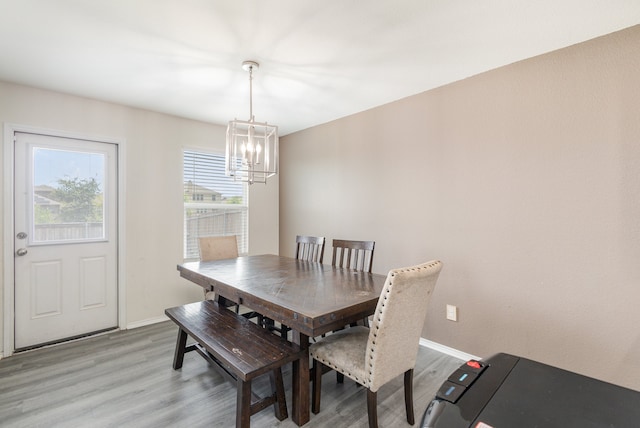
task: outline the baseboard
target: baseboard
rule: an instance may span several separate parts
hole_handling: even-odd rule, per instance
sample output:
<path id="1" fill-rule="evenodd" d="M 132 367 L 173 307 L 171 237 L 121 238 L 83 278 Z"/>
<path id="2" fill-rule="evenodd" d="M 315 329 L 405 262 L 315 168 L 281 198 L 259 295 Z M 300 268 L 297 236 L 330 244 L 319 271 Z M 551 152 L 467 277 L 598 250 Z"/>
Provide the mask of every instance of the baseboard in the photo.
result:
<path id="1" fill-rule="evenodd" d="M 146 326 L 169 320 L 169 318 L 164 315 L 163 316 L 154 318 L 147 319 L 130 323 L 126 325 L 128 326 L 125 328 L 128 330 Z"/>
<path id="2" fill-rule="evenodd" d="M 481 358 L 470 354 L 466 353 L 453 348 L 448 347 L 444 345 L 422 338 L 420 340 L 420 345 L 459 359 L 463 361 L 467 361 L 473 359 L 478 360 Z"/>
<path id="3" fill-rule="evenodd" d="M 164 316 L 143 320 L 139 321 L 128 324 L 127 325 L 126 329 L 132 329 L 145 326 L 150 325 L 169 320 L 169 318 L 163 315 Z M 110 330 L 104 332 L 98 333 L 93 335 L 85 336 L 72 340 L 72 341 L 81 340 L 101 335 L 111 333 L 115 330 Z M 0 360 L 4 358 L 4 351 L 0 351 Z M 61 343 L 66 343 L 69 341 L 65 341 L 56 344 L 48 345 L 46 346 L 55 346 Z"/>

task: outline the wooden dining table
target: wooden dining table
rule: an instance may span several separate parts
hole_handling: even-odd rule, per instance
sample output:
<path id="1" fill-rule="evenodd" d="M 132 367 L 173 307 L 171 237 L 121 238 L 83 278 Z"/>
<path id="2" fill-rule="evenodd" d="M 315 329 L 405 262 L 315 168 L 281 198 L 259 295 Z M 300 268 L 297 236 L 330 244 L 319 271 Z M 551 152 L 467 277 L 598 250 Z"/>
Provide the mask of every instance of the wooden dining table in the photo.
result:
<path id="1" fill-rule="evenodd" d="M 213 288 L 216 296 L 245 306 L 262 315 L 292 328 L 292 341 L 305 349 L 309 348 L 309 339 L 343 327 L 373 314 L 387 276 L 337 267 L 275 255 L 257 255 L 205 262 L 188 262 L 177 266 L 182 277 L 207 289 Z M 308 350 L 304 357 L 292 364 L 292 419 L 300 427 L 310 420 L 309 371 Z"/>

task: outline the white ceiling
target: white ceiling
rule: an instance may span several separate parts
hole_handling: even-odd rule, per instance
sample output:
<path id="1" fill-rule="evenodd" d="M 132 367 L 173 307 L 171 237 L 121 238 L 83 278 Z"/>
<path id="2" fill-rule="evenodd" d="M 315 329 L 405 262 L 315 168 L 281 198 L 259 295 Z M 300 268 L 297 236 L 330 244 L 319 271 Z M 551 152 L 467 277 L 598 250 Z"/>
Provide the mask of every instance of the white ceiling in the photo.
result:
<path id="1" fill-rule="evenodd" d="M 241 69 L 242 60 L 256 60 L 262 65 L 254 75 L 254 114 L 257 121 L 278 125 L 282 135 L 336 119 L 477 74 L 481 72 L 616 31 L 640 23 L 640 0 L 207 0 L 0 0 L 0 79 L 224 125 L 231 119 L 249 119 L 248 73 Z"/>

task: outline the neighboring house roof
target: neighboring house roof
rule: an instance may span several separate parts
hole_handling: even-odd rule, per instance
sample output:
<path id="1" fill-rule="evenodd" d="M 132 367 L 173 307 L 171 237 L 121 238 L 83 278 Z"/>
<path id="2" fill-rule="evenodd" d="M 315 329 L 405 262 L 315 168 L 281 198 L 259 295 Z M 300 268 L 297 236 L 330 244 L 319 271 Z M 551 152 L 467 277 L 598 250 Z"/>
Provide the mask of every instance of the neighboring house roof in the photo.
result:
<path id="1" fill-rule="evenodd" d="M 212 195 L 216 195 L 216 200 L 220 200 L 223 198 L 221 193 L 194 183 L 192 181 L 184 182 L 184 194 L 195 194 Z"/>
<path id="2" fill-rule="evenodd" d="M 62 204 L 58 202 L 41 195 L 34 193 L 34 201 L 36 205 L 45 206 L 61 206 Z"/>
<path id="3" fill-rule="evenodd" d="M 63 204 L 49 197 L 54 193 L 56 189 L 50 186 L 46 185 L 37 185 L 33 187 L 34 193 L 34 201 L 36 205 L 43 206 L 47 206 L 51 207 L 55 206 L 59 207 Z"/>
<path id="4" fill-rule="evenodd" d="M 35 193 L 39 194 L 44 195 L 50 194 L 56 190 L 55 188 L 48 185 L 37 185 L 33 187 Z"/>

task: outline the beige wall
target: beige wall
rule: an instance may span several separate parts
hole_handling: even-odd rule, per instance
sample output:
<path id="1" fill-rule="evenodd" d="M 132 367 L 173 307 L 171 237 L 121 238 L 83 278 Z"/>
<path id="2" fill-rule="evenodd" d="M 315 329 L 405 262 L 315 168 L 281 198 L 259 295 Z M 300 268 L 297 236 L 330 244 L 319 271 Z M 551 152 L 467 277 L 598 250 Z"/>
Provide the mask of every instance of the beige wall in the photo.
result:
<path id="1" fill-rule="evenodd" d="M 329 238 L 376 240 L 374 272 L 385 273 L 392 268 L 440 258 L 445 264 L 431 304 L 422 337 L 483 358 L 500 351 L 521 355 L 640 390 L 640 192 L 640 25 L 602 38 L 511 65 L 349 117 L 286 136 L 281 140 L 282 168 L 280 179 L 280 253 L 293 255 L 295 234 L 323 235 Z M 445 321 L 445 304 L 459 306 L 459 322 Z"/>
<path id="2" fill-rule="evenodd" d="M 83 134 L 111 137 L 125 140 L 126 234 L 126 325 L 138 324 L 161 317 L 165 308 L 201 299 L 202 293 L 198 287 L 180 279 L 176 270 L 176 264 L 182 262 L 182 226 L 183 222 L 182 201 L 182 151 L 183 147 L 224 151 L 225 128 L 200 122 L 83 98 L 6 83 L 0 82 L 0 123 L 10 123 Z M 278 180 L 272 180 L 268 185 L 252 186 L 250 193 L 251 208 L 250 219 L 250 253 L 278 253 Z M 0 316 L 0 347 L 2 343 L 2 316 Z M 4 170 L 1 179 L 7 179 Z M 4 305 L 0 299 L 0 312 Z"/>

